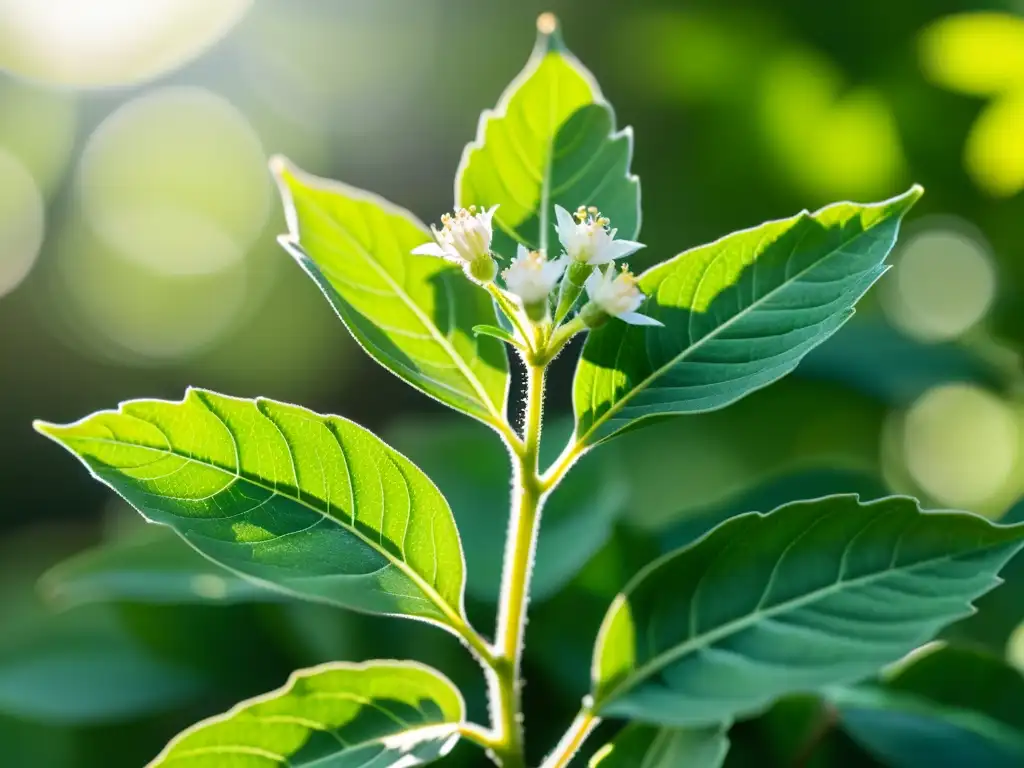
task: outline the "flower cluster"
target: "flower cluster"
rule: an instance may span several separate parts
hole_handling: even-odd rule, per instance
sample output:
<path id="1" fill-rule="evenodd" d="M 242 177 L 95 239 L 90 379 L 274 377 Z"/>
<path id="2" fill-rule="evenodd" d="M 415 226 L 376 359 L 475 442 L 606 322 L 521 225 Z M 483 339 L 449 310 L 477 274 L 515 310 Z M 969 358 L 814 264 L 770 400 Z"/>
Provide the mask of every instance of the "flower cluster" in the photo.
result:
<path id="1" fill-rule="evenodd" d="M 616 231 L 596 207 L 580 206 L 574 215 L 556 204 L 556 232 L 563 251 L 558 258 L 549 259 L 544 251 L 532 251 L 520 243 L 515 259 L 501 274 L 508 292 L 512 294 L 533 322 L 549 321 L 552 300 L 557 296 L 556 325 L 572 310 L 585 287 L 589 302 L 579 311 L 580 320 L 588 327 L 596 327 L 612 316 L 634 325 L 662 325 L 659 321 L 637 312 L 645 298 L 632 274 L 625 267 L 617 272 L 613 262 L 644 247 L 641 243 L 616 238 Z M 492 283 L 498 272 L 491 250 L 493 232 L 492 221 L 496 207 L 478 210 L 474 205 L 443 216 L 441 229 L 430 227 L 436 241 L 416 248 L 412 253 L 443 257 L 460 265 L 471 279 L 485 285 Z"/>
<path id="2" fill-rule="evenodd" d="M 454 214 L 446 214 L 441 217 L 442 227 L 440 231 L 432 225 L 431 230 L 436 242 L 422 245 L 413 250 L 413 254 L 439 256 L 460 265 L 470 278 L 482 283 L 492 282 L 498 270 L 490 251 L 493 233 L 492 220 L 498 205 L 478 211 L 476 206 L 456 210 Z"/>

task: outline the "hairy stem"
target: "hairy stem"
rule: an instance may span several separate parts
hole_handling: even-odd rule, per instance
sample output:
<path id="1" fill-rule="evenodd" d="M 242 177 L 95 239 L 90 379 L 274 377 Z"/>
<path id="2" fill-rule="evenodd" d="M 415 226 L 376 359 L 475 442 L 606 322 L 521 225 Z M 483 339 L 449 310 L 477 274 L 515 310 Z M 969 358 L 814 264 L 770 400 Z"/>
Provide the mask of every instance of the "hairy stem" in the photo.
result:
<path id="1" fill-rule="evenodd" d="M 563 768 L 567 766 L 589 736 L 600 723 L 600 719 L 584 708 L 579 714 L 556 747 L 543 763 L 541 768 Z"/>
<path id="2" fill-rule="evenodd" d="M 538 454 L 542 423 L 544 380 L 545 369 L 543 365 L 529 364 L 527 368 L 527 389 L 522 450 L 518 453 L 509 534 L 505 556 L 503 580 L 495 645 L 497 661 L 494 670 L 497 687 L 494 716 L 499 745 L 494 751 L 504 768 L 522 768 L 525 764 L 521 715 L 521 683 L 520 672 L 524 630 L 531 575 L 541 510 L 546 493 L 538 474 Z"/>

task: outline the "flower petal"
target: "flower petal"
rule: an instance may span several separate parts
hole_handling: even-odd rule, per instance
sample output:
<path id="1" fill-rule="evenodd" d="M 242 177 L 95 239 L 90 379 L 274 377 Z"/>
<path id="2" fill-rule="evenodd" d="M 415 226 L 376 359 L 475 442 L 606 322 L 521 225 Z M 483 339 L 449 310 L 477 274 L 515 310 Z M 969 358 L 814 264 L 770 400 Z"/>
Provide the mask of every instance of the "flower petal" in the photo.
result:
<path id="1" fill-rule="evenodd" d="M 600 269 L 595 268 L 586 279 L 584 285 L 589 297 L 593 300 L 595 296 L 600 290 L 601 285 L 604 280 L 604 277 Z"/>
<path id="2" fill-rule="evenodd" d="M 631 325 L 644 326 L 659 326 L 663 327 L 663 323 L 651 317 L 635 312 L 628 312 L 618 315 L 618 318 Z"/>
<path id="3" fill-rule="evenodd" d="M 445 258 L 447 254 L 436 241 L 431 243 L 426 243 L 413 249 L 410 253 L 417 255 L 424 255 L 435 256 Z"/>
<path id="4" fill-rule="evenodd" d="M 632 241 L 620 240 L 614 240 L 606 249 L 606 253 L 609 254 L 611 259 L 618 259 L 632 254 L 646 246 L 641 243 Z"/>
<path id="5" fill-rule="evenodd" d="M 525 260 L 529 258 L 530 251 L 520 242 L 517 247 L 516 260 L 522 259 Z"/>
<path id="6" fill-rule="evenodd" d="M 571 235 L 575 230 L 576 226 L 576 222 L 572 215 L 565 209 L 558 205 L 554 205 L 557 223 L 557 230 L 560 242 L 568 250 Z"/>

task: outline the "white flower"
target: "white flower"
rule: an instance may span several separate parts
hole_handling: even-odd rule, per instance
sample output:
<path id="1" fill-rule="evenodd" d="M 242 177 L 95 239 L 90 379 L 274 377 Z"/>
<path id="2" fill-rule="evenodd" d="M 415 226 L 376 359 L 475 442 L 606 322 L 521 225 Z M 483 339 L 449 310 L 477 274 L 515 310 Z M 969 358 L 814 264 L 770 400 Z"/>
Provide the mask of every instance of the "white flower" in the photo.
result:
<path id="1" fill-rule="evenodd" d="M 570 259 L 592 266 L 599 266 L 635 252 L 645 246 L 636 242 L 615 239 L 616 230 L 609 229 L 609 220 L 601 215 L 595 207 L 586 208 L 581 206 L 574 216 L 565 209 L 556 205 L 557 230 L 559 239 Z"/>
<path id="2" fill-rule="evenodd" d="M 618 318 L 629 324 L 659 326 L 664 325 L 656 319 L 635 312 L 645 300 L 645 295 L 638 289 L 636 279 L 625 266 L 616 274 L 615 268 L 610 266 L 603 272 L 596 268 L 585 282 L 585 288 L 590 299 L 601 312 Z"/>
<path id="3" fill-rule="evenodd" d="M 506 285 L 509 291 L 519 297 L 525 305 L 535 304 L 546 300 L 561 278 L 567 265 L 567 260 L 563 257 L 550 262 L 542 252 L 528 250 L 521 243 L 518 247 L 517 256 L 503 273 Z"/>
<path id="4" fill-rule="evenodd" d="M 454 214 L 446 214 L 441 217 L 442 228 L 439 230 L 431 224 L 431 230 L 436 241 L 419 246 L 412 251 L 413 254 L 439 256 L 462 266 L 470 276 L 486 282 L 492 280 L 496 271 L 490 251 L 493 232 L 492 220 L 497 204 L 489 209 L 477 211 L 476 205 L 456 210 Z"/>

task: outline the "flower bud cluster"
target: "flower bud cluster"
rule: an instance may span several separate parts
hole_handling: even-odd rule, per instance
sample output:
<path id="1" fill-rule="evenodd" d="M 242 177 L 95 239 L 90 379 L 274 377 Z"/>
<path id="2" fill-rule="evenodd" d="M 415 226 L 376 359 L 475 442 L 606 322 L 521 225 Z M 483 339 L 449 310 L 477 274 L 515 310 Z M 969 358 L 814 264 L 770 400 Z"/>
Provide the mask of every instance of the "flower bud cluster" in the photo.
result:
<path id="1" fill-rule="evenodd" d="M 531 321 L 541 323 L 549 321 L 552 299 L 558 298 L 557 321 L 561 321 L 571 309 L 585 287 L 589 300 L 579 313 L 585 326 L 596 327 L 612 316 L 634 325 L 662 325 L 658 321 L 636 311 L 646 299 L 635 279 L 626 267 L 617 272 L 613 262 L 642 248 L 642 243 L 618 239 L 609 219 L 595 207 L 580 206 L 573 215 L 561 206 L 555 206 L 556 230 L 563 252 L 556 259 L 549 259 L 544 251 L 532 251 L 520 243 L 515 259 L 501 274 L 507 290 L 517 299 Z M 460 265 L 471 279 L 482 284 L 492 283 L 498 272 L 491 249 L 493 234 L 493 219 L 497 206 L 478 210 L 475 205 L 442 216 L 442 229 L 430 227 L 435 241 L 418 247 L 412 253 L 442 257 Z"/>

